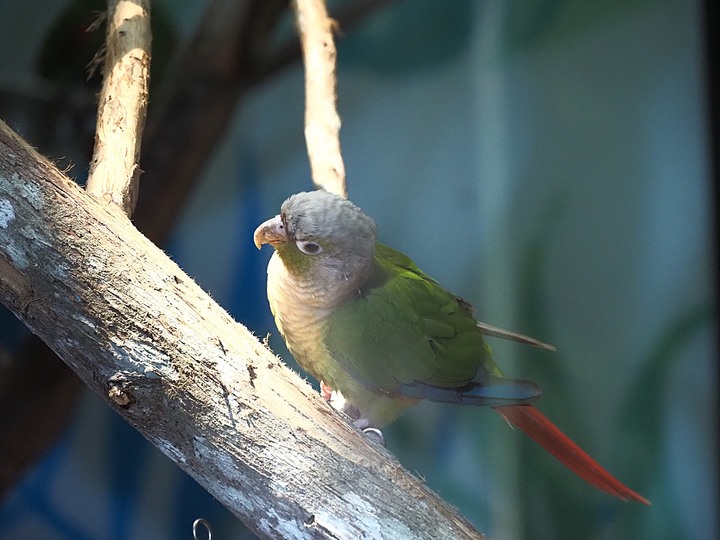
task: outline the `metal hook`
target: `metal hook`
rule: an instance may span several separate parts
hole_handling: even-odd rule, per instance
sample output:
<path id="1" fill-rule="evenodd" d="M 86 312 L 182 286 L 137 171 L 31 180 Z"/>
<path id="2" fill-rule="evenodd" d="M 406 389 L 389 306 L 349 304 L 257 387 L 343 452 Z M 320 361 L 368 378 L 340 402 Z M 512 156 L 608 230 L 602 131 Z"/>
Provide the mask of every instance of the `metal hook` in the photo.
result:
<path id="1" fill-rule="evenodd" d="M 198 533 L 200 526 L 202 526 L 206 529 L 207 533 L 207 540 L 212 540 L 212 528 L 209 522 L 203 518 L 199 518 L 194 521 L 192 526 L 193 536 L 193 540 L 199 540 Z"/>

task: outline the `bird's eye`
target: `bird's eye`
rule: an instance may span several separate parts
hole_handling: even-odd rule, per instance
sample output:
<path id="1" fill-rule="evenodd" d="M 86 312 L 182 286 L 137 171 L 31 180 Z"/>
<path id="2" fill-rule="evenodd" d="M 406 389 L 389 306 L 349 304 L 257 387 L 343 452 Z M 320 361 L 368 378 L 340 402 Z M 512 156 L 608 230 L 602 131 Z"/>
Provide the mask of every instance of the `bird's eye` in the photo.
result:
<path id="1" fill-rule="evenodd" d="M 299 240 L 295 243 L 300 250 L 302 252 L 309 255 L 315 255 L 322 252 L 322 248 L 317 243 L 310 241 L 301 241 Z"/>

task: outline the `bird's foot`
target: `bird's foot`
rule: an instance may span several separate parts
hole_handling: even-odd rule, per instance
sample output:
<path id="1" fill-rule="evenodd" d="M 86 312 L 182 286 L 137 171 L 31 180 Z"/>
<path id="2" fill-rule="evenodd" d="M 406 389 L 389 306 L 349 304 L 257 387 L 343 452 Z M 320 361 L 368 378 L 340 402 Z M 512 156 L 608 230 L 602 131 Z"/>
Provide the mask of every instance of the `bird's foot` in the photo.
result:
<path id="1" fill-rule="evenodd" d="M 382 431 L 376 428 L 371 427 L 367 427 L 362 430 L 365 435 L 373 442 L 383 447 L 385 446 L 385 442 L 384 437 Z"/>
<path id="2" fill-rule="evenodd" d="M 320 381 L 320 392 L 322 397 L 334 408 L 350 419 L 355 427 L 361 430 L 373 442 L 381 446 L 385 447 L 385 441 L 382 432 L 378 429 L 370 426 L 370 422 L 368 418 L 361 417 L 360 411 L 348 403 L 340 391 L 334 390 L 323 381 Z"/>

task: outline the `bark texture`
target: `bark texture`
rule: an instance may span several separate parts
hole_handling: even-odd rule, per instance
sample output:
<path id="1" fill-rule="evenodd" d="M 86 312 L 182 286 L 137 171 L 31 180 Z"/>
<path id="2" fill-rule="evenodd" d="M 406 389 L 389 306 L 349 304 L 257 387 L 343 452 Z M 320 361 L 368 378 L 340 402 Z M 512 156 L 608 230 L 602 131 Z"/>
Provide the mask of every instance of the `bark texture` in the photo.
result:
<path id="1" fill-rule="evenodd" d="M 94 154 L 90 167 L 87 189 L 93 196 L 117 204 L 129 215 L 134 209 L 137 200 L 140 171 L 138 164 L 143 130 L 146 116 L 150 59 L 150 0 L 110 0 L 109 6 L 104 67 L 104 78 L 96 129 Z"/>

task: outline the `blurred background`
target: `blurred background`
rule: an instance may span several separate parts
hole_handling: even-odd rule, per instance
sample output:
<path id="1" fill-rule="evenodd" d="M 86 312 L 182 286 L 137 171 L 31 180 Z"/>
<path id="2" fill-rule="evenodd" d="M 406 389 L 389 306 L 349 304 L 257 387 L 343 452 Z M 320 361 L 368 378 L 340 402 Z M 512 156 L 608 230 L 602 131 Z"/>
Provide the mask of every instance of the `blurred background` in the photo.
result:
<path id="1" fill-rule="evenodd" d="M 557 354 L 492 340 L 498 361 L 508 375 L 532 379 L 545 388 L 539 407 L 612 473 L 653 502 L 652 507 L 622 503 L 591 488 L 488 410 L 422 404 L 384 431 L 389 449 L 483 532 L 495 539 L 718 539 L 718 362 L 715 185 L 712 179 L 711 96 L 705 34 L 711 26 L 700 0 L 544 0 L 509 2 L 498 0 L 340 0 L 328 3 L 341 28 L 338 38 L 339 107 L 350 198 L 376 220 L 382 241 L 407 253 L 428 273 L 475 305 L 480 319 L 556 344 Z M 289 8 L 278 0 L 154 0 L 152 81 L 137 224 L 240 321 L 261 337 L 271 332 L 270 345 L 297 369 L 274 328 L 265 297 L 265 268 L 271 250 L 255 251 L 251 232 L 292 193 L 312 188 L 303 135 L 304 75 Z M 192 539 L 191 522 L 201 516 L 212 523 L 215 538 L 255 538 L 245 527 L 91 393 L 4 308 L 0 311 L 0 539 Z M 0 117 L 83 184 L 92 147 L 99 74 L 88 77 L 88 65 L 104 40 L 104 30 L 85 31 L 106 5 L 95 0 L 3 0 L 0 7 Z"/>

